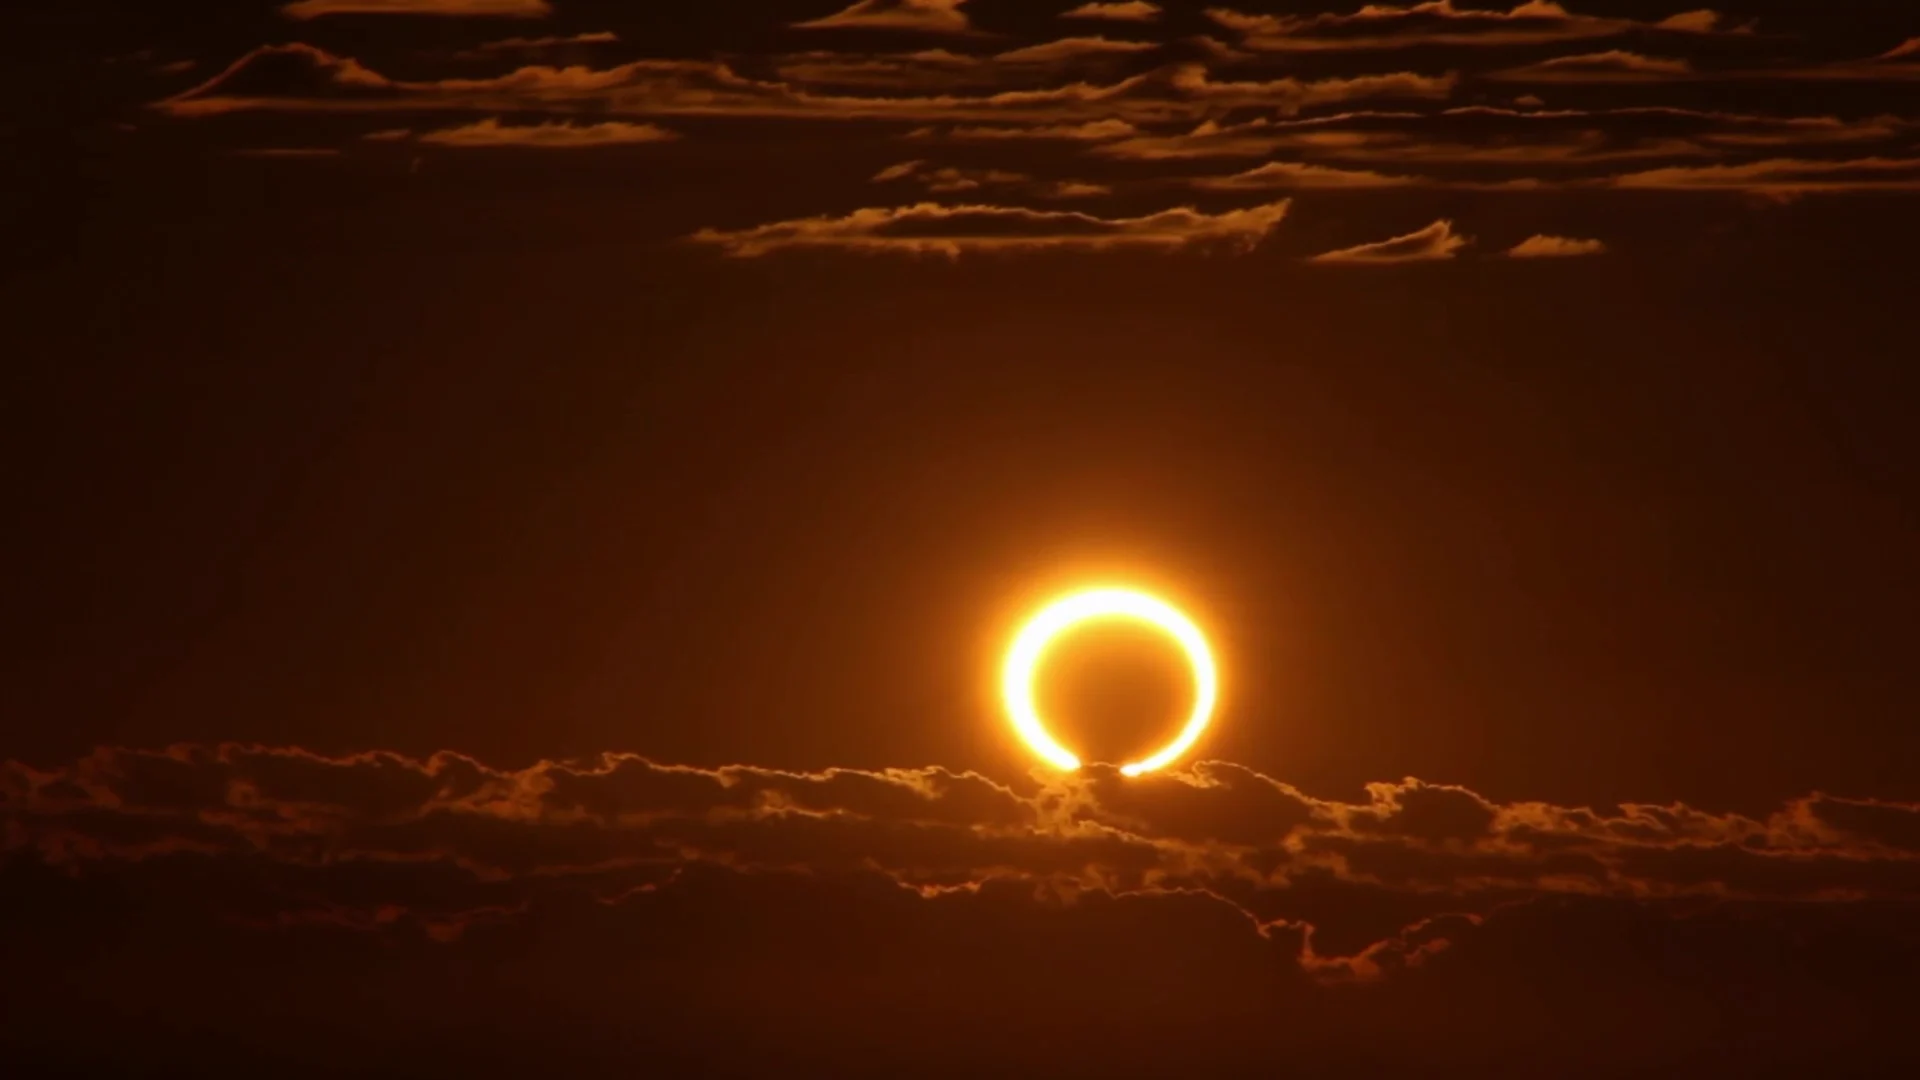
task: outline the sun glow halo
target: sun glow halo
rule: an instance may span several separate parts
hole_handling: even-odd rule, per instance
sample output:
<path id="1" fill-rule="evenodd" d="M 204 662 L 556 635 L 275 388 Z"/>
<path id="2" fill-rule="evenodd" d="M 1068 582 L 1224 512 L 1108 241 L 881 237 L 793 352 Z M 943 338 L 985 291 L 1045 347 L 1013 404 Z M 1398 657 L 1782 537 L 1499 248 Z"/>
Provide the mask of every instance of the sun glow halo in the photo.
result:
<path id="1" fill-rule="evenodd" d="M 1123 618 L 1145 622 L 1173 638 L 1184 651 L 1195 682 L 1193 709 L 1175 739 L 1149 756 L 1121 767 L 1123 775 L 1135 776 L 1160 769 L 1181 757 L 1198 739 L 1210 721 L 1218 695 L 1217 674 L 1212 654 L 1200 629 L 1177 608 L 1151 595 L 1127 588 L 1103 587 L 1076 592 L 1051 602 L 1030 619 L 1014 638 L 1003 663 L 1001 685 L 1004 703 L 1017 734 L 1035 754 L 1058 769 L 1071 772 L 1082 765 L 1078 756 L 1055 740 L 1038 713 L 1033 691 L 1036 673 L 1050 646 L 1066 632 L 1094 619 Z"/>

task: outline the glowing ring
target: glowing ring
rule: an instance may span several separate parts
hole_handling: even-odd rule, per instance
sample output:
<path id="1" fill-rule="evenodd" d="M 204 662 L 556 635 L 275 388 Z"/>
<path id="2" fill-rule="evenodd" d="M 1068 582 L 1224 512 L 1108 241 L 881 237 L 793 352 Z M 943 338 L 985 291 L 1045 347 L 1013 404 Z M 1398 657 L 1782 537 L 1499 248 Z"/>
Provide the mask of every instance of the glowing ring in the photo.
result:
<path id="1" fill-rule="evenodd" d="M 1165 767 L 1190 749 L 1207 727 L 1217 699 L 1217 675 L 1212 655 L 1200 629 L 1176 608 L 1152 596 L 1125 588 L 1095 588 L 1066 596 L 1046 606 L 1020 630 L 1009 649 L 1002 670 L 1002 695 L 1015 731 L 1040 758 L 1065 772 L 1080 768 L 1081 760 L 1052 737 L 1039 715 L 1033 696 L 1033 679 L 1047 649 L 1060 634 L 1090 619 L 1116 617 L 1141 620 L 1173 637 L 1185 652 L 1196 686 L 1194 707 L 1177 736 L 1154 754 L 1120 768 L 1124 775 L 1135 776 Z"/>

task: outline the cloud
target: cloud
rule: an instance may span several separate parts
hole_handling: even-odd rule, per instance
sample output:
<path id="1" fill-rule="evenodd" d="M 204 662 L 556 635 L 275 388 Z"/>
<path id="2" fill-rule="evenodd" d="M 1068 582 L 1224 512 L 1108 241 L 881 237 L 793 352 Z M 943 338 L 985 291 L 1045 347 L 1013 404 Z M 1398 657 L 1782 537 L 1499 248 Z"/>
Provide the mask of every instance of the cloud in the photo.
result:
<path id="1" fill-rule="evenodd" d="M 1038 180 L 1024 173 L 1001 169 L 930 166 L 925 160 L 915 159 L 886 167 L 871 177 L 872 182 L 887 183 L 910 180 L 919 184 L 931 194 L 954 194 L 992 189 L 1003 190 L 1023 190 L 1041 198 L 1066 199 L 1092 197 L 1111 194 L 1111 187 L 1075 180 Z"/>
<path id="2" fill-rule="evenodd" d="M 1224 66 L 1246 63 L 1257 59 L 1256 54 L 1238 49 L 1216 37 L 1206 34 L 1192 35 L 1185 40 L 1198 51 L 1207 61 Z"/>
<path id="3" fill-rule="evenodd" d="M 1617 188 L 1645 190 L 1742 192 L 1781 200 L 1815 194 L 1874 192 L 1903 193 L 1920 191 L 1920 159 L 1873 157 L 1848 160 L 1820 160 L 1777 158 L 1728 165 L 1678 166 L 1646 170 L 1607 178 L 1604 183 Z"/>
<path id="4" fill-rule="evenodd" d="M 533 53 L 574 46 L 617 43 L 621 38 L 613 31 L 598 31 L 559 36 L 528 37 L 518 36 L 483 43 L 455 54 L 461 59 L 480 59 L 503 53 Z"/>
<path id="5" fill-rule="evenodd" d="M 252 147 L 236 149 L 230 152 L 235 156 L 262 158 L 288 158 L 292 159 L 311 158 L 326 158 L 339 156 L 341 152 L 338 148 L 326 147 Z"/>
<path id="6" fill-rule="evenodd" d="M 1114 2 L 1099 2 L 1095 0 L 1061 13 L 1060 18 L 1071 19 L 1091 19 L 1140 22 L 1148 22 L 1157 20 L 1162 11 L 1160 6 L 1147 0 L 1118 0 Z"/>
<path id="7" fill-rule="evenodd" d="M 1604 242 L 1596 239 L 1578 239 L 1539 234 L 1528 238 L 1507 251 L 1508 256 L 1514 258 L 1540 258 L 1573 257 L 1601 254 L 1609 250 Z"/>
<path id="8" fill-rule="evenodd" d="M 979 190 L 983 188 L 1026 185 L 1033 179 L 1024 173 L 995 169 L 967 169 L 955 167 L 928 167 L 924 161 L 915 160 L 901 163 L 882 170 L 872 178 L 875 183 L 909 179 L 919 181 L 930 193 L 947 194 Z"/>
<path id="9" fill-rule="evenodd" d="M 394 80 L 347 58 L 304 44 L 258 47 L 206 81 L 153 105 L 166 114 L 187 117 L 250 111 L 335 112 L 402 110 L 596 112 L 621 116 L 689 116 L 1026 123 L 1079 123 L 1103 118 L 1146 123 L 1208 116 L 1239 108 L 1272 108 L 1288 113 L 1313 105 L 1377 98 L 1430 99 L 1447 97 L 1459 81 L 1455 75 L 1432 76 L 1406 72 L 1307 81 L 1291 78 L 1262 82 L 1215 82 L 1200 64 L 1180 64 L 1102 84 L 1085 82 L 972 94 L 862 95 L 813 92 L 784 82 L 748 78 L 724 63 L 699 60 L 638 60 L 608 68 L 528 65 L 498 76 L 414 81 Z"/>
<path id="10" fill-rule="evenodd" d="M 395 14 L 456 17 L 461 16 L 481 16 L 527 18 L 542 18 L 552 14 L 553 6 L 546 0 L 297 0 L 282 6 L 281 11 L 287 18 L 306 20 L 333 14 Z"/>
<path id="11" fill-rule="evenodd" d="M 926 49 L 908 53 L 868 54 L 815 51 L 785 55 L 773 59 L 773 71 L 780 79 L 794 83 L 821 86 L 894 89 L 913 88 L 928 90 L 968 86 L 983 87 L 992 86 L 1006 75 L 987 57 L 957 53 L 944 49 Z"/>
<path id="12" fill-rule="evenodd" d="M 1266 155 L 1287 144 L 1288 138 L 1280 134 L 1281 126 L 1265 117 L 1233 125 L 1224 125 L 1212 120 L 1203 121 L 1187 132 L 1163 133 L 1138 133 L 1096 148 L 1094 152 L 1102 156 L 1147 161 L 1224 157 L 1257 157 Z"/>
<path id="13" fill-rule="evenodd" d="M 1589 808 L 1534 801 L 1498 802 L 1463 787 L 1411 779 L 1367 784 L 1354 801 L 1317 797 L 1243 766 L 1215 761 L 1133 779 L 1108 766 L 1000 779 L 942 768 L 786 770 L 752 765 L 692 768 L 619 753 L 497 769 L 460 753 L 324 755 L 294 748 L 221 743 L 142 750 L 104 747 L 63 766 L 0 765 L 0 861 L 11 911 L 9 949 L 112 933 L 111 914 L 137 896 L 142 925 L 165 929 L 173 959 L 200 925 L 246 928 L 249 958 L 291 941 L 310 953 L 360 949 L 414 957 L 436 972 L 489 940 L 520 951 L 529 940 L 576 933 L 588 963 L 559 966 L 573 976 L 631 944 L 653 970 L 680 957 L 700 971 L 812 970 L 791 949 L 844 946 L 848 926 L 903 919 L 874 940 L 898 942 L 906 924 L 946 941 L 964 909 L 992 916 L 954 955 L 989 946 L 1047 972 L 1046 943 L 1082 937 L 1109 958 L 1114 938 L 1167 944 L 1184 965 L 1201 948 L 1209 981 L 1241 970 L 1313 983 L 1396 980 L 1462 949 L 1476 975 L 1504 957 L 1543 955 L 1584 982 L 1601 977 L 1624 917 L 1643 941 L 1663 950 L 1702 911 L 1750 912 L 1815 914 L 1816 923 L 1920 902 L 1920 805 L 1809 794 L 1759 818 L 1672 804 Z M 1082 236 L 1123 226 L 1070 214 L 1036 215 L 998 230 Z M 771 951 L 760 969 L 716 964 L 732 930 L 752 928 L 734 946 Z M 1775 963 L 1781 937 L 1747 933 L 1742 944 Z M 914 952 L 914 968 L 946 973 L 951 965 Z M 757 979 L 717 980 L 749 995 Z M 89 888 L 121 900 L 80 903 Z M 673 911 L 697 913 L 698 927 L 673 920 Z M 1538 934 L 1542 918 L 1572 922 Z M 1868 922 L 1861 940 L 1887 940 Z"/>
<path id="14" fill-rule="evenodd" d="M 1078 180 L 1057 180 L 1043 183 L 1033 191 L 1039 197 L 1053 199 L 1070 199 L 1100 197 L 1112 194 L 1113 188 L 1109 185 Z"/>
<path id="15" fill-rule="evenodd" d="M 1335 168 L 1296 162 L 1273 161 L 1229 176 L 1198 177 L 1188 182 L 1195 188 L 1216 191 L 1249 191 L 1283 189 L 1373 189 L 1409 186 L 1423 182 L 1417 178 Z"/>
<path id="16" fill-rule="evenodd" d="M 1112 40 L 1099 36 L 1060 39 L 988 55 L 963 54 L 940 48 L 894 53 L 850 53 L 815 51 L 777 57 L 773 69 L 782 80 L 819 86 L 932 90 L 966 87 L 1010 89 L 1021 86 L 1036 86 L 1070 72 L 1097 72 L 1111 68 L 1118 61 L 1158 49 L 1155 43 Z"/>
<path id="17" fill-rule="evenodd" d="M 1506 11 L 1457 7 L 1449 0 L 1434 0 L 1410 5 L 1368 4 L 1349 14 L 1320 14 L 1308 16 L 1251 14 L 1228 8 L 1209 8 L 1205 14 L 1217 24 L 1242 36 L 1243 47 L 1268 52 L 1387 50 L 1419 46 L 1488 47 L 1522 46 L 1616 37 L 1631 34 L 1703 35 L 1744 32 L 1713 11 L 1692 11 L 1650 23 L 1631 19 L 1581 15 L 1549 0 L 1527 0 Z"/>
<path id="18" fill-rule="evenodd" d="M 1019 127 L 977 126 L 957 126 L 942 132 L 932 128 L 920 128 L 908 133 L 907 138 L 920 140 L 939 138 L 961 141 L 1046 140 L 1092 143 L 1138 135 L 1140 129 L 1123 120 L 1111 118 L 1072 124 L 1053 124 Z"/>
<path id="19" fill-rule="evenodd" d="M 873 182 L 886 182 L 904 178 L 913 175 L 926 163 L 922 160 L 916 159 L 885 167 L 871 178 Z"/>
<path id="20" fill-rule="evenodd" d="M 834 14 L 793 24 L 797 28 L 824 29 L 846 28 L 898 30 L 954 34 L 968 33 L 971 29 L 968 17 L 961 9 L 967 0 L 859 0 L 849 7 Z"/>
<path id="21" fill-rule="evenodd" d="M 652 124 L 615 121 L 580 124 L 549 122 L 521 125 L 504 125 L 494 118 L 486 118 L 473 123 L 426 133 L 417 136 L 420 142 L 453 147 L 515 147 L 541 149 L 584 148 L 668 141 L 678 137 L 675 133 Z"/>
<path id="22" fill-rule="evenodd" d="M 1920 805 L 1812 794 L 1762 819 L 1674 805 L 1625 804 L 1608 812 L 1536 802 L 1498 803 L 1465 788 L 1411 779 L 1370 784 L 1358 803 L 1317 798 L 1240 765 L 1202 761 L 1181 772 L 1127 778 L 1104 766 L 1010 783 L 939 768 L 799 772 L 744 765 L 704 768 L 663 764 L 625 753 L 500 770 L 450 751 L 420 759 L 383 751 L 335 757 L 294 748 L 225 744 L 150 751 L 104 748 L 68 765 L 43 770 L 12 762 L 0 768 L 0 839 L 9 853 L 32 849 L 61 866 L 147 859 L 175 850 L 263 857 L 300 866 L 352 859 L 442 861 L 478 881 L 499 883 L 708 858 L 801 867 L 810 859 L 885 869 L 911 884 L 992 876 L 1079 875 L 1083 886 L 1151 871 L 1230 893 L 1240 885 L 1277 890 L 1266 902 L 1330 877 L 1357 887 L 1444 891 L 1452 902 L 1511 888 L 1576 895 L 1809 898 L 1849 883 L 1887 898 L 1920 897 Z M 1029 211 L 1028 234 L 1114 233 L 1141 219 L 1104 222 L 1074 213 Z M 1431 252 L 1465 242 L 1438 223 L 1390 243 Z M 983 208 L 932 208 L 964 216 Z"/>
<path id="23" fill-rule="evenodd" d="M 1443 219 L 1417 231 L 1383 241 L 1327 252 L 1313 257 L 1311 261 L 1325 263 L 1385 264 L 1445 260 L 1454 258 L 1457 251 L 1471 242 L 1470 238 L 1456 234 L 1451 221 Z"/>
<path id="24" fill-rule="evenodd" d="M 814 94 L 783 83 L 745 78 L 723 63 L 692 60 L 639 60 L 609 68 L 528 66 L 494 77 L 408 81 L 392 80 L 354 61 L 305 44 L 258 47 L 200 85 L 157 103 L 156 108 L 176 116 L 214 115 L 239 111 L 504 110 L 578 111 L 592 109 L 626 115 L 675 115 L 871 119 L 894 118 L 921 119 L 1051 118 L 1099 105 L 1151 107 L 1153 102 L 1132 100 L 1145 86 L 1141 78 L 1101 87 L 1078 83 L 1051 89 L 965 96 L 886 97 Z"/>
<path id="25" fill-rule="evenodd" d="M 801 248 L 955 256 L 973 252 L 1100 251 L 1127 250 L 1222 250 L 1236 253 L 1251 250 L 1282 220 L 1289 204 L 1284 201 L 1212 215 L 1181 207 L 1133 218 L 1105 219 L 1082 213 L 989 205 L 946 206 L 929 203 L 893 208 L 860 209 L 841 217 L 823 216 L 768 224 L 740 230 L 703 229 L 692 237 L 695 242 L 712 245 L 735 257 L 755 257 L 781 250 Z"/>
<path id="26" fill-rule="evenodd" d="M 1920 38 L 1910 38 L 1885 52 L 1869 58 L 1818 65 L 1765 73 L 1769 76 L 1796 79 L 1871 82 L 1895 82 L 1920 81 Z"/>
<path id="27" fill-rule="evenodd" d="M 1656 57 L 1620 50 L 1609 50 L 1604 52 L 1552 58 L 1529 65 L 1488 73 L 1482 77 L 1490 79 L 1547 83 L 1586 83 L 1663 81 L 1689 78 L 1695 74 L 1692 65 L 1684 59 Z"/>
<path id="28" fill-rule="evenodd" d="M 1653 106 L 1606 109 L 1517 109 L 1487 106 L 1463 106 L 1428 112 L 1367 110 L 1296 119 L 1257 118 L 1228 125 L 1209 119 L 1184 132 L 1145 132 L 1097 145 L 1090 151 L 1099 156 L 1146 161 L 1217 158 L 1256 158 L 1281 153 L 1333 163 L 1472 168 L 1485 180 L 1489 170 L 1523 170 L 1531 178 L 1565 178 L 1570 170 L 1626 161 L 1681 162 L 1718 159 L 1750 150 L 1823 147 L 1848 144 L 1897 143 L 1911 135 L 1911 124 L 1898 118 L 1778 117 Z"/>
<path id="29" fill-rule="evenodd" d="M 1288 114 L 1310 106 L 1374 98 L 1443 99 L 1451 95 L 1459 82 L 1457 74 L 1430 75 L 1402 72 L 1305 81 L 1292 77 L 1266 81 L 1215 81 L 1203 65 L 1182 65 L 1172 70 L 1172 86 L 1189 98 L 1225 108 L 1273 108 Z"/>
<path id="30" fill-rule="evenodd" d="M 1160 47 L 1157 43 L 1109 39 L 1100 35 L 1060 39 L 1006 51 L 996 55 L 993 59 L 1001 63 L 1028 63 L 1051 64 L 1091 56 L 1133 55 L 1154 50 Z"/>

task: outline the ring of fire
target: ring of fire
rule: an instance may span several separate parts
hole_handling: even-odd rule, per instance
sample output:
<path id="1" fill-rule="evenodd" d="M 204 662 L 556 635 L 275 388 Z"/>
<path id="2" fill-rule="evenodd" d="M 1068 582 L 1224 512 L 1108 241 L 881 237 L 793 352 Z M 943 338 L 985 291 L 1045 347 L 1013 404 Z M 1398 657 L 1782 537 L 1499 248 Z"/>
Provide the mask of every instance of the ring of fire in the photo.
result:
<path id="1" fill-rule="evenodd" d="M 1195 693 L 1192 711 L 1173 740 L 1150 755 L 1121 767 L 1123 775 L 1134 776 L 1164 768 L 1190 749 L 1207 727 L 1218 696 L 1217 675 L 1212 655 L 1201 629 L 1175 607 L 1151 595 L 1125 588 L 1095 588 L 1067 595 L 1050 603 L 1028 621 L 1013 640 L 1002 667 L 1002 696 L 1015 731 L 1031 750 L 1050 765 L 1067 772 L 1079 768 L 1081 760 L 1052 737 L 1035 704 L 1033 689 L 1036 673 L 1049 647 L 1064 633 L 1092 619 L 1126 618 L 1144 622 L 1172 637 L 1184 651 L 1194 679 Z"/>

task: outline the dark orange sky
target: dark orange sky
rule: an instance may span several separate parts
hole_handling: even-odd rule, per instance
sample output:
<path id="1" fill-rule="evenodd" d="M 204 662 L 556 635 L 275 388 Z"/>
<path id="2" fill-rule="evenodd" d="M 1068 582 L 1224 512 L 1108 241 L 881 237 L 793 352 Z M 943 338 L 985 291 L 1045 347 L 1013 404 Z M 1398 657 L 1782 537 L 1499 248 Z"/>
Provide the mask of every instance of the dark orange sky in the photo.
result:
<path id="1" fill-rule="evenodd" d="M 1920 887 L 1919 440 L 1913 429 L 1912 253 L 1920 249 L 1920 14 L 1845 2 L 1344 5 L 896 0 L 615 4 L 585 0 L 306 0 L 300 3 L 30 3 L 8 70 L 6 261 L 9 678 L 0 681 L 0 935 L 13 977 L 0 1001 L 0 1050 L 35 1074 L 969 1075 L 1911 1075 Z M 1132 580 L 1179 598 L 1216 641 L 1226 697 L 1206 741 L 1177 771 L 1146 779 L 1039 771 L 997 711 L 993 669 L 1018 617 L 1054 590 L 1096 579 Z M 1075 739 L 1122 757 L 1184 700 L 1179 668 L 1139 641 L 1066 664 L 1047 698 Z"/>

